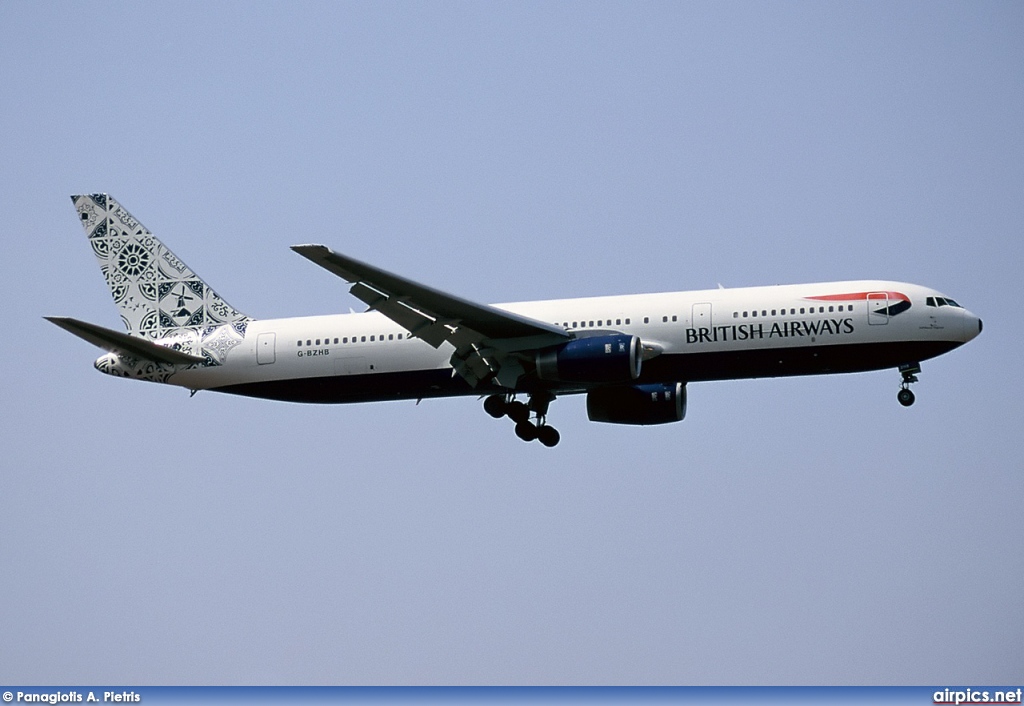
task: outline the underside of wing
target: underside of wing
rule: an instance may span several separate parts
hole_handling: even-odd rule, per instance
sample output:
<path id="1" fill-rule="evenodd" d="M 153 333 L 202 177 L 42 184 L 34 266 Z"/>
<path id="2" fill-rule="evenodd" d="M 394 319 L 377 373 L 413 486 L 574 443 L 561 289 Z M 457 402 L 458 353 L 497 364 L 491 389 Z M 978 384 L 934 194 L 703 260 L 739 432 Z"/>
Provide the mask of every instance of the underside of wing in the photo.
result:
<path id="1" fill-rule="evenodd" d="M 456 347 L 451 360 L 454 369 L 473 386 L 492 378 L 504 387 L 515 388 L 518 380 L 525 373 L 523 353 L 568 342 L 572 337 L 562 328 L 487 305 L 476 303 L 435 289 L 333 251 L 322 245 L 298 245 L 291 249 L 352 284 L 350 291 L 357 298 L 435 348 L 446 342 Z"/>

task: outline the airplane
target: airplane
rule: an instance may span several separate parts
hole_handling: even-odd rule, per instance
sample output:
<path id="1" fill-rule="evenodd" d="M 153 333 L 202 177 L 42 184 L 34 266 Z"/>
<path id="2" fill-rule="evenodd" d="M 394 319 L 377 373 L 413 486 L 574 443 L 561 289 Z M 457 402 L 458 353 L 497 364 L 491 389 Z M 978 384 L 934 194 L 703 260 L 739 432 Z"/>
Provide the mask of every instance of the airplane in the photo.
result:
<path id="1" fill-rule="evenodd" d="M 482 397 L 484 410 L 494 418 L 510 417 L 517 437 L 553 448 L 561 434 L 546 421 L 550 403 L 561 395 L 584 394 L 591 421 L 631 425 L 652 425 L 682 421 L 686 412 L 686 385 L 691 382 L 860 372 L 896 368 L 902 377 L 897 401 L 912 406 L 921 362 L 949 352 L 981 334 L 983 321 L 952 299 L 931 288 L 900 282 L 866 280 L 595 297 L 485 305 L 449 294 L 315 244 L 291 246 L 294 251 L 351 284 L 349 292 L 368 306 L 366 312 L 278 319 L 254 319 L 234 309 L 113 198 L 105 194 L 71 196 L 76 211 L 120 313 L 126 333 L 67 317 L 44 318 L 107 352 L 95 361 L 95 368 L 109 375 L 179 386 L 275 400 L 309 403 L 347 403 L 466 396 Z"/>

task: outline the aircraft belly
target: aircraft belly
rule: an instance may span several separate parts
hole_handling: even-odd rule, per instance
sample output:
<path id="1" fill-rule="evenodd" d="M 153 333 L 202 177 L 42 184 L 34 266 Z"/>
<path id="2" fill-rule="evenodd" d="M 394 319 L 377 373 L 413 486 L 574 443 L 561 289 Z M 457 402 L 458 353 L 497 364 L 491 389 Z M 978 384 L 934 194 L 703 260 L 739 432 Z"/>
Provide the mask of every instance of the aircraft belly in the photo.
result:
<path id="1" fill-rule="evenodd" d="M 433 369 L 322 376 L 247 382 L 211 387 L 212 391 L 283 401 L 331 404 L 426 398 L 478 394 L 480 390 L 474 390 L 462 378 L 452 375 L 451 369 Z"/>
<path id="2" fill-rule="evenodd" d="M 918 362 L 938 356 L 959 346 L 959 341 L 904 341 L 809 345 L 767 348 L 672 352 L 657 357 L 644 363 L 639 382 L 682 382 L 860 372 L 893 368 L 908 362 Z"/>

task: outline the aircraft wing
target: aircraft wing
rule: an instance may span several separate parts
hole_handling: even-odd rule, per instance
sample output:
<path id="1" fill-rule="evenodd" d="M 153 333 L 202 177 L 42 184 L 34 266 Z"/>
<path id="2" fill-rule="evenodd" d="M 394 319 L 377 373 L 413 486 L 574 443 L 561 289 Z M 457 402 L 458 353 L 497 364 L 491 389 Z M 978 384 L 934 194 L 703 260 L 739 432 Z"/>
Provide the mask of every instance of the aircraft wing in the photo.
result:
<path id="1" fill-rule="evenodd" d="M 436 349 L 446 341 L 457 348 L 450 361 L 456 371 L 474 386 L 487 378 L 495 378 L 505 387 L 515 387 L 515 381 L 525 371 L 514 353 L 534 350 L 566 342 L 572 337 L 562 328 L 534 319 L 454 296 L 333 251 L 324 245 L 292 245 L 296 252 L 352 284 L 350 293 Z"/>
<path id="2" fill-rule="evenodd" d="M 205 358 L 185 353 L 137 336 L 133 336 L 68 317 L 43 317 L 47 320 L 90 343 L 110 352 L 123 353 L 139 358 L 156 362 L 179 365 L 186 365 L 206 362 Z"/>

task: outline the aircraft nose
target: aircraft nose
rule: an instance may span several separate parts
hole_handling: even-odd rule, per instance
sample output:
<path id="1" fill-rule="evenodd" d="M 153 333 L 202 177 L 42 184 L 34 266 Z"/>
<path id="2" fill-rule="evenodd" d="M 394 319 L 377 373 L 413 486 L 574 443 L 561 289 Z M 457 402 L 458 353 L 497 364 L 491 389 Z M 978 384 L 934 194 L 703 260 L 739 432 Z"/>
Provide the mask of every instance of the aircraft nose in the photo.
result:
<path id="1" fill-rule="evenodd" d="M 983 323 L 981 319 L 973 314 L 969 314 L 964 320 L 964 337 L 965 341 L 970 341 L 979 335 L 983 328 Z"/>

